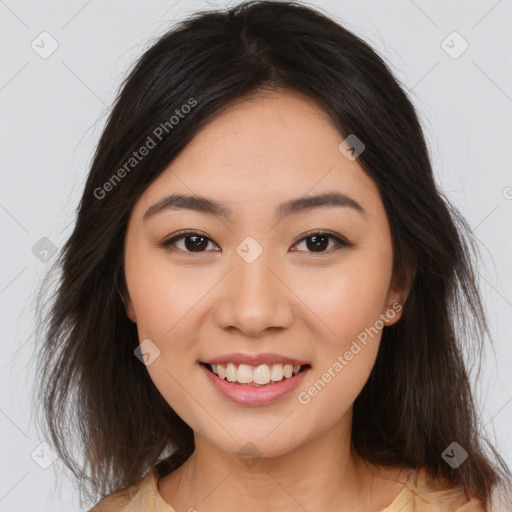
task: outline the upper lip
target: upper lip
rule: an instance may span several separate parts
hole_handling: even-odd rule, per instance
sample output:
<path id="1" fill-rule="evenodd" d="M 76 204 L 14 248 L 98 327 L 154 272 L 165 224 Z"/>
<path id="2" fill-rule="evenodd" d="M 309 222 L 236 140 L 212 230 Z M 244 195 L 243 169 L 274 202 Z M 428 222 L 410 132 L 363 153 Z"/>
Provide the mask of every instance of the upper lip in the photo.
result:
<path id="1" fill-rule="evenodd" d="M 233 353 L 231 354 L 227 354 L 203 361 L 205 364 L 225 364 L 229 363 L 238 364 L 246 364 L 252 366 L 258 366 L 264 364 L 282 364 L 303 365 L 310 364 L 306 361 L 300 360 L 295 358 L 291 358 L 286 356 L 272 353 L 266 353 L 251 355 L 240 353 Z"/>

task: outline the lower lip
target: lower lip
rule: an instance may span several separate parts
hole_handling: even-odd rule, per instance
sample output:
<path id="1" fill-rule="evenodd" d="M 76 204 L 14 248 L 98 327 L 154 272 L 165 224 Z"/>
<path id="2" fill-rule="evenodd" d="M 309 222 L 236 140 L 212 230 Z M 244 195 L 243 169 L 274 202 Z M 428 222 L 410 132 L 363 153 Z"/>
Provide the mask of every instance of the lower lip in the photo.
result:
<path id="1" fill-rule="evenodd" d="M 204 365 L 200 363 L 200 366 L 205 373 L 207 377 L 217 390 L 225 397 L 236 403 L 244 405 L 264 405 L 276 402 L 297 388 L 311 368 L 309 367 L 290 378 L 286 378 L 276 383 L 258 387 L 241 384 L 236 384 L 220 378 L 212 372 Z"/>

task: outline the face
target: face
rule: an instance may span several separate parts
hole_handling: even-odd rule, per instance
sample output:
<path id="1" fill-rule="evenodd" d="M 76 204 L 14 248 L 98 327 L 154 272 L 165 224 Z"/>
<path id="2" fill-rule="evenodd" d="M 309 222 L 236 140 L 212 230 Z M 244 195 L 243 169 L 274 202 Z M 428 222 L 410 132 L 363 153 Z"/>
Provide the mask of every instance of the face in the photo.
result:
<path id="1" fill-rule="evenodd" d="M 141 196 L 132 211 L 125 240 L 126 314 L 136 323 L 142 352 L 148 353 L 147 372 L 166 401 L 196 433 L 225 452 L 235 454 L 250 440 L 263 455 L 274 456 L 286 453 L 351 420 L 352 405 L 367 380 L 376 359 L 382 328 L 399 320 L 404 291 L 397 289 L 392 271 L 393 255 L 390 228 L 378 188 L 356 161 L 338 148 L 343 139 L 324 113 L 313 101 L 291 93 L 273 93 L 236 104 L 209 123 Z M 228 377 L 215 376 L 204 363 L 221 360 Z M 170 201 L 167 196 L 177 195 L 208 198 L 210 202 Z M 283 362 L 302 368 L 295 376 L 287 377 Z M 231 383 L 228 379 L 250 380 L 265 383 L 271 375 L 268 385 Z M 325 194 L 323 201 L 310 199 Z M 205 208 L 219 202 L 217 209 Z"/>

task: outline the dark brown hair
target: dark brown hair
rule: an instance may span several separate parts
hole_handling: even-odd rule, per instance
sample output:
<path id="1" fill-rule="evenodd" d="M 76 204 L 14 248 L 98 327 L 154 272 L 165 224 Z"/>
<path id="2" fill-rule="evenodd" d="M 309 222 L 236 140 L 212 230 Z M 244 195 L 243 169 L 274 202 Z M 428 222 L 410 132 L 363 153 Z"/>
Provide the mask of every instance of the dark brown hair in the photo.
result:
<path id="1" fill-rule="evenodd" d="M 184 463 L 194 449 L 193 432 L 160 395 L 143 364 L 133 355 L 139 343 L 136 326 L 128 319 L 117 289 L 124 293 L 123 248 L 128 218 L 137 199 L 213 116 L 240 100 L 266 90 L 294 91 L 307 96 L 323 107 L 344 138 L 353 133 L 366 145 L 357 162 L 379 187 L 391 228 L 395 271 L 415 276 L 400 322 L 384 328 L 376 363 L 366 384 L 354 403 L 352 436 L 355 449 L 364 459 L 377 464 L 427 468 L 463 486 L 486 503 L 499 482 L 511 482 L 510 470 L 481 432 L 463 354 L 474 354 L 480 360 L 488 327 L 475 279 L 472 257 L 477 250 L 466 222 L 436 186 L 426 144 L 414 106 L 385 63 L 368 44 L 319 11 L 297 3 L 269 1 L 245 2 L 227 10 L 196 13 L 159 38 L 142 56 L 123 83 L 97 147 L 77 213 L 76 224 L 51 273 L 59 272 L 55 289 L 43 285 L 39 298 L 37 336 L 39 343 L 36 400 L 45 415 L 42 426 L 63 461 L 79 481 L 83 496 L 94 500 L 134 484 L 156 463 L 162 475 Z M 468 452 L 468 459 L 455 470 L 440 455 L 454 441 Z M 125 167 L 131 157 L 161 126 L 157 145 L 133 167 Z M 182 111 L 178 122 L 169 120 Z"/>

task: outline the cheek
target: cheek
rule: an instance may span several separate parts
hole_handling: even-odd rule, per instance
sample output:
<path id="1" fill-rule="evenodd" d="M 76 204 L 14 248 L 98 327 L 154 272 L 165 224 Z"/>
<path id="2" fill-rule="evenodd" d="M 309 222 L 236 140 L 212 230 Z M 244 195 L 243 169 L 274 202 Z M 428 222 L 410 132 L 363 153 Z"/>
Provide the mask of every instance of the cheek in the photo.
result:
<path id="1" fill-rule="evenodd" d="M 384 291 L 380 290 L 377 281 L 372 279 L 375 275 L 365 274 L 363 281 L 358 275 L 343 276 L 328 288 L 323 288 L 321 298 L 316 303 L 322 313 L 322 322 L 329 327 L 321 330 L 329 334 L 318 341 L 314 374 L 299 397 L 299 402 L 304 405 L 317 429 L 322 429 L 327 425 L 331 425 L 350 409 L 366 383 L 375 363 L 382 333 L 379 318 L 385 294 L 385 283 L 382 287 Z"/>
<path id="2" fill-rule="evenodd" d="M 192 271 L 188 268 L 171 267 L 164 252 L 162 256 L 149 255 L 142 250 L 127 257 L 125 265 L 127 282 L 130 295 L 136 315 L 138 328 L 146 337 L 159 339 L 163 342 L 186 322 L 190 313 L 211 287 L 212 276 L 200 271 Z"/>
<path id="3" fill-rule="evenodd" d="M 378 321 L 380 312 L 381 301 L 376 300 L 369 290 L 366 296 L 361 288 L 355 294 L 348 289 L 339 287 L 326 297 L 323 307 L 325 312 L 324 321 L 329 327 L 329 337 L 323 340 L 322 350 L 318 350 L 319 364 L 317 370 L 320 374 L 328 373 L 323 380 L 333 383 L 331 387 L 340 391 L 340 395 L 354 400 L 362 387 L 372 369 L 378 351 L 382 327 Z"/>
<path id="4" fill-rule="evenodd" d="M 341 349 L 348 344 L 361 333 L 375 325 L 385 306 L 390 276 L 390 268 L 376 264 L 366 264 L 360 260 L 357 265 L 347 265 L 337 271 L 330 271 L 329 278 L 324 280 L 313 286 L 309 285 L 308 297 L 305 302 L 312 305 L 313 310 L 328 328 L 329 338 L 333 348 Z"/>
<path id="5" fill-rule="evenodd" d="M 164 252 L 163 257 L 138 249 L 127 254 L 125 262 L 125 270 L 129 293 L 136 316 L 136 322 L 140 343 L 147 339 L 156 345 L 159 356 L 146 368 L 153 382 L 169 403 L 177 412 L 184 408 L 183 389 L 180 385 L 190 379 L 199 357 L 197 343 L 197 338 L 202 319 L 197 315 L 201 310 L 201 299 L 214 284 L 212 275 L 198 273 L 185 268 L 171 268 Z"/>
<path id="6" fill-rule="evenodd" d="M 327 334 L 319 340 L 317 354 L 318 360 L 313 385 L 311 401 L 334 417 L 341 410 L 348 410 L 364 386 L 373 368 L 378 351 L 383 325 L 380 317 L 385 306 L 391 271 L 391 252 L 359 251 L 353 258 L 345 260 L 344 265 L 337 271 L 330 271 L 330 277 L 309 288 L 309 297 L 304 301 L 311 306 L 327 328 L 321 330 Z"/>
<path id="7" fill-rule="evenodd" d="M 153 383 L 165 400 L 176 413 L 188 422 L 194 422 L 193 412 L 196 405 L 184 389 L 190 388 L 191 375 L 195 375 L 195 362 L 197 358 L 195 340 L 197 333 L 190 322 L 194 317 L 194 306 L 199 300 L 202 288 L 190 283 L 190 274 L 186 279 L 182 272 L 170 272 L 170 267 L 154 258 L 150 261 L 134 254 L 131 259 L 127 258 L 126 270 L 128 287 L 137 319 L 137 329 L 140 342 L 149 339 L 157 347 L 158 355 L 146 368 Z"/>

